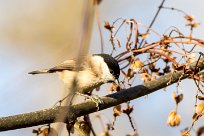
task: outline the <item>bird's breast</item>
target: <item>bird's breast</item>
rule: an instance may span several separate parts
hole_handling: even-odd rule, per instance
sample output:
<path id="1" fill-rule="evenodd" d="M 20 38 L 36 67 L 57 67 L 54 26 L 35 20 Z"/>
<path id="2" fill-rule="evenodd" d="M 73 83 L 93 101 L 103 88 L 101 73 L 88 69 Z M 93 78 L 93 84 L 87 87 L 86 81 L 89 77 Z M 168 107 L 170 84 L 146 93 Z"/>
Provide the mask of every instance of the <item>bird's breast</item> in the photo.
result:
<path id="1" fill-rule="evenodd" d="M 73 86 L 76 87 L 77 91 L 81 93 L 86 93 L 90 92 L 94 89 L 98 87 L 104 83 L 104 82 L 101 78 L 96 75 L 91 71 L 89 70 L 76 72 L 65 70 L 63 71 L 58 73 L 60 78 L 61 79 L 62 79 L 64 83 L 66 83 L 67 86 L 70 90 Z M 73 84 L 75 79 L 75 82 L 76 80 L 75 84 Z"/>

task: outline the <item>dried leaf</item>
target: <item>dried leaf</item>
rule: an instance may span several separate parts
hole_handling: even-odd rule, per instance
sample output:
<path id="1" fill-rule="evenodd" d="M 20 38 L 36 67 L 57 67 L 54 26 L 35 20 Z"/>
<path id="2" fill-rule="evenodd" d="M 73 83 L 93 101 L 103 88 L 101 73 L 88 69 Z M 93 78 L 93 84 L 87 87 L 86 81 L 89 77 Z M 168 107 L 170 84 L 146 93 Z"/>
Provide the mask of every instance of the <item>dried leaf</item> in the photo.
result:
<path id="1" fill-rule="evenodd" d="M 186 26 L 190 26 L 191 28 L 195 28 L 199 26 L 201 24 L 198 22 L 194 22 L 196 23 L 192 23 L 186 24 Z"/>
<path id="2" fill-rule="evenodd" d="M 110 88 L 110 92 L 113 93 L 111 92 L 117 91 L 117 92 L 121 90 L 121 87 L 120 86 L 115 84 L 114 82 Z"/>
<path id="3" fill-rule="evenodd" d="M 204 100 L 204 95 L 200 96 L 198 96 L 199 101 L 200 100 Z"/>
<path id="4" fill-rule="evenodd" d="M 149 70 L 150 68 L 151 72 L 155 72 L 156 73 L 161 69 L 159 68 L 155 68 L 155 65 L 153 64 L 149 64 Z"/>
<path id="5" fill-rule="evenodd" d="M 167 124 L 171 126 L 172 127 L 178 126 L 180 124 L 180 120 L 181 120 L 179 115 L 178 115 L 176 111 L 172 111 L 172 113 L 171 111 L 168 117 Z"/>
<path id="6" fill-rule="evenodd" d="M 134 109 L 132 105 L 130 108 L 129 104 L 126 108 L 126 110 L 125 108 L 122 112 L 128 115 L 133 112 L 133 108 Z"/>
<path id="7" fill-rule="evenodd" d="M 144 34 L 140 34 L 138 35 L 144 39 L 146 39 L 149 35 L 149 33 L 142 33 Z"/>
<path id="8" fill-rule="evenodd" d="M 191 136 L 189 132 L 187 131 L 183 131 L 181 136 Z"/>
<path id="9" fill-rule="evenodd" d="M 162 56 L 154 54 L 151 53 L 149 57 L 149 59 L 156 59 Z"/>
<path id="10" fill-rule="evenodd" d="M 116 118 L 116 116 L 120 116 L 121 112 L 122 114 L 121 107 L 122 109 L 121 105 L 118 105 L 113 107 L 113 112 L 114 112 L 113 114 Z"/>
<path id="11" fill-rule="evenodd" d="M 40 128 L 36 129 L 33 129 L 32 132 L 33 133 L 37 135 L 41 134 L 42 132 Z"/>
<path id="12" fill-rule="evenodd" d="M 182 64 L 180 65 L 176 65 L 172 63 L 172 68 L 175 70 L 179 70 L 177 71 L 183 70 L 184 70 L 184 69 L 186 66 Z"/>
<path id="13" fill-rule="evenodd" d="M 171 71 L 170 70 L 170 66 L 167 65 L 163 70 L 164 73 L 170 73 Z"/>
<path id="14" fill-rule="evenodd" d="M 192 118 L 194 121 L 197 121 L 199 118 L 201 116 L 196 113 L 195 112 Z"/>
<path id="15" fill-rule="evenodd" d="M 183 17 L 189 22 L 192 22 L 195 18 L 196 17 L 192 16 L 187 15 Z"/>
<path id="16" fill-rule="evenodd" d="M 200 127 L 197 131 L 197 136 L 202 136 L 200 135 L 204 134 L 204 126 Z"/>
<path id="17" fill-rule="evenodd" d="M 162 60 L 166 63 L 170 62 L 169 61 L 169 59 L 167 58 L 162 58 Z"/>
<path id="18" fill-rule="evenodd" d="M 126 76 L 129 80 L 134 77 L 134 73 L 132 69 L 129 68 Z"/>
<path id="19" fill-rule="evenodd" d="M 115 27 L 112 26 L 111 27 L 108 21 L 105 21 L 104 23 L 104 27 L 110 31 L 113 31 L 111 30 Z"/>
<path id="20" fill-rule="evenodd" d="M 174 91 L 172 97 L 173 98 L 177 105 L 179 103 L 183 100 L 183 94 L 176 94 Z"/>
<path id="21" fill-rule="evenodd" d="M 144 63 L 141 61 L 139 61 L 141 60 L 137 58 L 136 60 L 131 63 L 133 70 L 138 70 L 136 69 L 140 68 L 144 66 Z"/>
<path id="22" fill-rule="evenodd" d="M 204 113 L 204 103 L 198 103 L 196 106 L 196 112 L 198 115 L 202 115 L 203 117 Z"/>

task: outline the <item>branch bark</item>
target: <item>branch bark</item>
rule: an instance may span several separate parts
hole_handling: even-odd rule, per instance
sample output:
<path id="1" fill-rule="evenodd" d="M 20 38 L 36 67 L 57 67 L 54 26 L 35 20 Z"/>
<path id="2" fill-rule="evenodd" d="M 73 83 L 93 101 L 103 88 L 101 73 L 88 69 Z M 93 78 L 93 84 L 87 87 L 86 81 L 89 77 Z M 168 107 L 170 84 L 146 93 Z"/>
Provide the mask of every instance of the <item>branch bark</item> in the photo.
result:
<path id="1" fill-rule="evenodd" d="M 92 113 L 97 111 L 97 109 L 95 103 L 90 101 L 88 101 L 83 103 L 70 106 L 59 106 L 55 108 L 53 108 L 22 114 L 0 118 L 0 131 L 4 131 L 17 129 L 35 126 L 40 125 L 47 124 L 55 122 L 70 122 L 74 120 L 78 117 Z M 103 110 L 122 103 L 147 95 L 170 85 L 178 81 L 186 78 L 190 76 L 182 73 L 184 73 L 184 71 L 183 70 L 172 73 L 174 74 L 170 73 L 162 77 L 157 79 L 128 89 L 112 94 L 102 97 L 101 98 L 104 102 L 104 104 L 100 106 L 100 110 Z M 194 70 L 195 70 L 196 65 L 200 70 L 204 70 L 204 60 L 198 62 L 194 62 L 189 65 L 189 69 Z M 69 112 L 66 116 L 66 121 L 58 119 L 55 118 L 59 116 L 59 112 L 61 114 L 66 113 L 68 108 L 69 108 Z M 169 81 L 171 77 L 171 83 L 167 84 Z"/>

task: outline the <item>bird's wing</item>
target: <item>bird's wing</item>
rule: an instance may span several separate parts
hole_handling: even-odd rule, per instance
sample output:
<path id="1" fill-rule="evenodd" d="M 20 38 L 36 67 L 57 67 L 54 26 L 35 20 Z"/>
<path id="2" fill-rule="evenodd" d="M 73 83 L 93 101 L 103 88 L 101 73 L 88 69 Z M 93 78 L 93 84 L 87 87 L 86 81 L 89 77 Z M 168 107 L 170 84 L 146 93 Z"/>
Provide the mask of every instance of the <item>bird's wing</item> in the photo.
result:
<path id="1" fill-rule="evenodd" d="M 84 64 L 83 63 L 77 66 L 76 61 L 74 60 L 68 60 L 64 62 L 48 70 L 52 73 L 52 72 L 56 72 L 66 70 L 72 71 L 79 70 L 77 71 L 83 70 L 83 66 Z"/>
<path id="2" fill-rule="evenodd" d="M 29 72 L 29 74 L 37 74 L 50 73 L 59 72 L 64 70 L 75 71 L 77 71 L 75 70 L 79 71 L 83 70 L 83 68 L 85 64 L 83 63 L 81 63 L 81 64 L 77 66 L 76 61 L 74 60 L 68 60 L 52 68 L 48 69 L 40 70 Z"/>

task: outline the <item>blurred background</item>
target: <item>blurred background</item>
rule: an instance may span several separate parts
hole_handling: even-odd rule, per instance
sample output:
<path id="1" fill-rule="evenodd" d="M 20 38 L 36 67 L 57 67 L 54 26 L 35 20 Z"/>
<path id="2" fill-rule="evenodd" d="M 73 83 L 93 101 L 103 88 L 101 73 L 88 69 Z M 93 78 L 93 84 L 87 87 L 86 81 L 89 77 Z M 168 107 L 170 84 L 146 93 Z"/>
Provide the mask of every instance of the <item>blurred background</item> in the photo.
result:
<path id="1" fill-rule="evenodd" d="M 66 89 L 62 83 L 55 74 L 39 75 L 33 76 L 26 73 L 38 69 L 48 68 L 60 63 L 69 58 L 75 57 L 78 53 L 81 27 L 83 16 L 83 1 L 79 0 L 72 1 L 70 0 L 63 0 L 59 1 L 53 0 L 0 0 L 0 92 L 0 117 L 18 114 L 40 110 L 52 107 L 55 102 L 62 98 Z M 144 136 L 156 135 L 159 136 L 174 136 L 181 135 L 181 130 L 191 125 L 196 91 L 194 83 L 189 80 L 184 80 L 181 84 L 184 95 L 184 99 L 179 106 L 178 112 L 181 116 L 181 122 L 180 126 L 173 128 L 169 127 L 166 122 L 169 112 L 173 110 L 175 104 L 171 97 L 172 92 L 176 90 L 175 85 L 170 86 L 165 91 L 161 90 L 147 96 L 131 101 L 134 106 L 134 111 L 132 115 L 139 135 Z M 146 25 L 150 23 L 162 0 L 155 0 L 103 0 L 99 6 L 100 21 L 103 27 L 105 19 L 111 23 L 116 19 L 121 17 L 127 19 L 132 18 Z M 166 0 L 164 6 L 172 7 L 180 9 L 186 12 L 190 15 L 194 15 L 201 24 L 194 32 L 194 37 L 204 39 L 204 17 L 203 0 Z M 171 26 L 175 26 L 180 29 L 183 33 L 189 33 L 185 26 L 185 20 L 182 14 L 174 11 L 166 10 L 162 10 L 154 24 L 153 29 L 162 34 Z M 133 133 L 127 116 L 123 115 L 116 120 L 115 130 L 110 132 L 114 135 L 122 136 Z M 94 124 L 94 128 L 99 135 L 104 130 L 100 123 L 96 118 L 96 115 L 100 114 L 103 120 L 104 124 L 108 123 L 112 121 L 112 109 L 108 109 L 98 113 L 91 114 L 92 119 Z M 89 53 L 100 53 L 100 38 L 96 20 L 94 20 L 90 44 Z M 32 128 L 26 128 L 13 131 L 0 132 L 0 136 L 32 136 Z M 111 53 L 111 44 L 109 40 L 109 32 L 102 27 L 103 38 L 105 47 L 104 48 L 104 53 Z M 197 129 L 204 124 L 203 118 L 197 122 L 191 134 L 194 136 Z M 107 94 L 109 90 L 109 85 L 104 85 L 98 95 L 102 96 Z M 126 38 L 124 34 L 121 38 Z"/>

